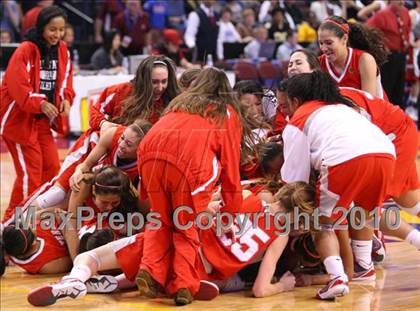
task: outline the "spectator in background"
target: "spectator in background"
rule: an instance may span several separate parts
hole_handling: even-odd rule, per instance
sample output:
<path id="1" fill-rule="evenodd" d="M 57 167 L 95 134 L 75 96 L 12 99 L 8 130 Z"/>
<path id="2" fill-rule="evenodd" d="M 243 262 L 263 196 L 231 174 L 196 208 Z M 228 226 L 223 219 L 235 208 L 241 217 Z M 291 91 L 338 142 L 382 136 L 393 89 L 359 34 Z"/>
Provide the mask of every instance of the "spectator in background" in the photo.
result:
<path id="1" fill-rule="evenodd" d="M 291 10 L 291 6 L 286 7 L 284 1 L 280 0 L 269 0 L 263 2 L 259 10 L 259 14 L 258 19 L 260 23 L 268 23 L 272 22 L 272 14 L 275 9 L 279 8 L 283 9 L 284 18 L 292 29 L 296 29 L 296 25 L 294 20 L 291 14 L 290 14 L 285 10 L 287 9 Z"/>
<path id="2" fill-rule="evenodd" d="M 63 40 L 67 45 L 68 50 L 70 51 L 71 58 L 73 61 L 74 55 L 73 49 L 74 39 L 74 29 L 72 25 L 68 23 L 67 23 L 65 27 L 65 31 L 64 35 Z"/>
<path id="3" fill-rule="evenodd" d="M 261 25 L 256 28 L 254 32 L 255 38 L 245 46 L 244 51 L 245 57 L 251 59 L 258 59 L 260 54 L 260 51 L 262 43 L 267 42 L 268 36 L 268 30 L 262 25 Z"/>
<path id="4" fill-rule="evenodd" d="M 20 42 L 20 26 L 22 18 L 22 14 L 21 9 L 19 5 L 16 1 L 10 0 L 4 0 L 6 1 L 1 1 L 0 6 L 0 12 L 1 16 L 0 21 L 1 21 L 0 25 L 0 29 L 6 31 L 10 34 L 11 38 L 11 42 Z"/>
<path id="5" fill-rule="evenodd" d="M 319 24 L 325 20 L 327 18 L 332 15 L 341 16 L 341 9 L 338 5 L 331 3 L 327 0 L 321 0 L 319 1 L 312 1 L 310 7 L 310 11 L 314 13 L 316 17 Z"/>
<path id="6" fill-rule="evenodd" d="M 185 28 L 185 22 L 186 18 L 185 7 L 184 1 L 172 0 L 168 0 L 168 5 L 167 16 L 168 14 L 167 27 L 169 28 L 173 28 L 179 30 L 184 30 Z"/>
<path id="7" fill-rule="evenodd" d="M 149 0 L 144 3 L 144 11 L 148 13 L 150 21 L 150 24 L 151 28 L 156 29 L 162 30 L 166 28 L 166 24 L 168 5 L 167 1 L 157 0 Z"/>
<path id="8" fill-rule="evenodd" d="M 120 13 L 124 11 L 125 5 L 124 0 L 106 0 L 102 2 L 95 20 L 95 43 L 102 43 L 103 41 L 102 33 L 105 31 L 109 31 L 115 27 L 115 19 Z"/>
<path id="9" fill-rule="evenodd" d="M 94 42 L 95 38 L 95 23 L 92 23 L 81 16 L 77 14 L 70 12 L 68 18 L 68 24 L 72 25 L 74 32 L 74 37 L 76 42 Z M 78 0 L 55 0 L 55 3 L 60 5 L 65 3 L 73 7 L 78 10 L 83 14 L 90 18 L 95 18 L 97 12 L 100 7 L 104 1 L 94 1 L 90 0 L 86 1 Z"/>
<path id="10" fill-rule="evenodd" d="M 283 42 L 286 40 L 287 32 L 291 29 L 288 22 L 286 20 L 284 14 L 284 10 L 279 8 L 275 8 L 272 12 L 272 19 L 271 26 L 269 29 L 269 35 L 268 33 L 269 38 L 274 40 L 276 42 Z"/>
<path id="11" fill-rule="evenodd" d="M 149 40 L 150 38 L 149 44 L 152 46 L 156 46 L 160 41 L 162 34 L 163 29 L 167 28 L 167 15 L 168 5 L 167 1 L 157 0 L 149 0 L 144 3 L 143 9 L 147 13 L 149 17 L 150 25 Z"/>
<path id="12" fill-rule="evenodd" d="M 405 107 L 403 99 L 404 95 L 404 85 L 406 61 L 409 44 L 409 36 L 411 29 L 411 21 L 408 11 L 404 6 L 404 0 L 396 0 L 394 1 L 388 1 L 388 5 L 385 9 L 381 10 L 368 20 L 367 24 L 381 30 L 384 34 L 385 44 L 391 52 L 386 63 L 381 66 L 381 78 L 382 84 L 389 98 L 389 101 L 400 106 L 404 110 Z"/>
<path id="13" fill-rule="evenodd" d="M 180 45 L 183 43 L 178 31 L 174 29 L 167 29 L 163 31 L 163 37 L 164 41 L 157 48 L 153 50 L 153 55 L 164 55 L 173 60 L 176 65 L 187 69 L 192 68 L 201 68 L 201 66 L 190 63 L 185 57 L 183 52 L 180 49 Z"/>
<path id="14" fill-rule="evenodd" d="M 144 54 L 144 48 L 150 45 L 148 33 L 150 29 L 149 17 L 147 13 L 143 11 L 141 4 L 139 0 L 125 0 L 125 5 L 126 7 L 124 11 L 119 13 L 115 20 L 115 26 L 119 31 L 122 37 L 122 50 L 123 54 L 128 55 Z"/>
<path id="15" fill-rule="evenodd" d="M 37 18 L 41 10 L 44 8 L 52 6 L 54 2 L 54 0 L 40 0 L 35 7 L 28 11 L 24 16 L 22 21 L 21 32 L 21 36 L 24 37 L 30 29 L 34 27 L 36 23 Z"/>
<path id="16" fill-rule="evenodd" d="M 65 27 L 65 31 L 64 35 L 63 40 L 67 45 L 68 51 L 69 49 L 71 59 L 73 64 L 73 73 L 76 74 L 79 72 L 79 54 L 77 50 L 73 46 L 75 38 L 74 33 L 74 29 L 72 25 L 68 23 L 67 23 Z"/>
<path id="17" fill-rule="evenodd" d="M 231 10 L 231 18 L 233 23 L 236 24 L 240 22 L 242 18 L 242 12 L 244 8 L 244 6 L 243 1 L 230 0 L 226 0 L 226 4 L 225 6 Z"/>
<path id="18" fill-rule="evenodd" d="M 3 44 L 8 44 L 12 43 L 12 36 L 9 30 L 0 28 L 0 43 Z"/>
<path id="19" fill-rule="evenodd" d="M 232 13 L 229 7 L 225 7 L 222 11 L 220 20 L 219 25 L 219 31 L 217 43 L 217 55 L 219 59 L 224 59 L 223 43 L 227 42 L 230 43 L 239 42 L 241 41 L 241 37 L 232 23 L 231 20 Z"/>
<path id="20" fill-rule="evenodd" d="M 296 26 L 300 24 L 304 21 L 304 13 L 302 10 L 302 6 L 306 6 L 306 4 L 304 3 L 293 0 L 284 0 L 281 6 L 280 7 L 284 9 L 286 14 L 286 18 L 291 26 L 292 29 L 296 29 Z M 291 21 L 289 20 L 288 16 L 290 16 L 293 22 L 293 27 Z"/>
<path id="21" fill-rule="evenodd" d="M 283 64 L 284 63 L 289 62 L 290 54 L 296 50 L 298 49 L 302 49 L 302 46 L 298 44 L 298 37 L 297 32 L 293 30 L 289 30 L 287 33 L 286 37 L 286 41 L 278 47 L 277 54 L 277 58 L 282 66 Z"/>
<path id="22" fill-rule="evenodd" d="M 386 8 L 387 1 L 381 0 L 375 0 L 358 11 L 357 15 L 358 19 L 362 21 L 366 21 L 369 17 L 373 16 L 376 12 L 385 8 Z"/>
<path id="23" fill-rule="evenodd" d="M 308 17 L 298 26 L 298 42 L 307 42 L 311 43 L 316 42 L 317 38 L 317 30 L 319 26 L 319 24 L 316 17 L 314 13 L 309 11 L 308 13 Z"/>
<path id="24" fill-rule="evenodd" d="M 125 71 L 124 66 L 122 68 L 123 56 L 119 49 L 121 44 L 121 37 L 117 30 L 113 30 L 104 33 L 104 38 L 103 45 L 99 49 L 95 51 L 91 58 L 91 65 L 92 69 L 96 70 L 109 69 L 111 73 L 120 73 Z"/>
<path id="25" fill-rule="evenodd" d="M 184 37 L 186 45 L 191 49 L 196 47 L 196 55 L 193 60 L 196 61 L 204 61 L 210 53 L 215 59 L 217 56 L 217 45 L 218 31 L 219 31 L 217 23 L 218 17 L 214 11 L 213 6 L 215 2 L 214 0 L 203 0 L 200 4 L 199 8 L 189 14 L 188 18 L 186 31 Z"/>
<path id="26" fill-rule="evenodd" d="M 352 0 L 346 0 L 344 1 L 340 1 L 341 5 L 341 12 L 342 10 L 341 17 L 342 17 L 347 20 L 353 19 L 356 20 L 358 15 L 358 13 L 364 6 L 360 1 Z"/>
<path id="27" fill-rule="evenodd" d="M 254 39 L 254 29 L 256 25 L 256 17 L 255 12 L 252 8 L 248 8 L 243 11 L 242 17 L 242 22 L 240 22 L 237 26 L 237 30 L 240 35 L 242 39 L 242 42 L 249 42 Z"/>

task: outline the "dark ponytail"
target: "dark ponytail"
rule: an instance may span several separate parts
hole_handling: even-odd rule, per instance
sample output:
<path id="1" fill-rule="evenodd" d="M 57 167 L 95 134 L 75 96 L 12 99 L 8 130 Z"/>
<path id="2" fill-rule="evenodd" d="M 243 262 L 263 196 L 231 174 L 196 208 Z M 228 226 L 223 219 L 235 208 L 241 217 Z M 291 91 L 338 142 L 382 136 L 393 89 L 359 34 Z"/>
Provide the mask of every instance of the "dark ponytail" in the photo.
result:
<path id="1" fill-rule="evenodd" d="M 2 235 L 4 246 L 6 253 L 14 257 L 17 257 L 22 255 L 29 251 L 35 239 L 35 236 L 31 229 L 24 229 L 10 225 L 12 226 L 7 226 L 4 230 Z"/>
<path id="2" fill-rule="evenodd" d="M 344 18 L 337 16 L 332 16 L 323 21 L 318 30 L 326 29 L 332 31 L 338 38 L 342 38 L 347 33 L 349 38 L 348 42 L 349 46 L 366 52 L 373 56 L 378 66 L 380 66 L 387 61 L 388 54 L 388 50 L 385 45 L 384 40 L 383 33 L 379 30 L 375 28 L 358 23 L 348 23 Z"/>
<path id="3" fill-rule="evenodd" d="M 358 109 L 354 103 L 341 95 L 335 81 L 324 71 L 317 70 L 310 73 L 304 73 L 293 76 L 287 79 L 286 86 L 287 94 L 289 98 L 297 98 L 301 103 L 313 100 L 319 100 L 329 104 L 335 104 L 340 103 L 355 109 Z"/>

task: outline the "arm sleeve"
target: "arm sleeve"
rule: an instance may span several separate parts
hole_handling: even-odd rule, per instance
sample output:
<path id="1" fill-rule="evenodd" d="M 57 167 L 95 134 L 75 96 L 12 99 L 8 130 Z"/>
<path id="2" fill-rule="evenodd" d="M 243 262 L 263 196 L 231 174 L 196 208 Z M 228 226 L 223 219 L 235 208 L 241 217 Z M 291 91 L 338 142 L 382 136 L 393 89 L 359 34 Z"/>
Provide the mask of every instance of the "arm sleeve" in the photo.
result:
<path id="1" fill-rule="evenodd" d="M 71 61 L 70 52 L 71 51 L 67 50 L 67 57 L 65 73 L 64 79 L 60 90 L 60 99 L 63 100 L 68 100 L 72 105 L 75 96 L 75 92 L 73 88 L 73 66 Z"/>
<path id="2" fill-rule="evenodd" d="M 29 73 L 31 70 L 31 64 L 29 58 L 25 52 L 25 48 L 22 46 L 18 48 L 10 60 L 8 66 L 4 79 L 10 96 L 14 100 L 21 110 L 34 114 L 41 113 L 40 105 L 42 101 L 47 100 L 47 96 L 39 93 L 35 93 L 33 88 L 29 81 L 31 80 Z"/>
<path id="3" fill-rule="evenodd" d="M 287 183 L 299 181 L 309 182 L 311 168 L 310 157 L 310 146 L 306 135 L 296 127 L 290 124 L 285 127 L 282 135 L 284 146 L 284 163 L 281 169 L 281 179 Z"/>
<path id="4" fill-rule="evenodd" d="M 112 109 L 112 104 L 111 102 L 115 95 L 114 91 L 110 93 L 108 88 L 105 88 L 100 95 L 99 99 L 91 105 L 90 110 L 89 124 L 92 129 L 100 129 L 100 123 L 104 120 L 108 120 Z"/>

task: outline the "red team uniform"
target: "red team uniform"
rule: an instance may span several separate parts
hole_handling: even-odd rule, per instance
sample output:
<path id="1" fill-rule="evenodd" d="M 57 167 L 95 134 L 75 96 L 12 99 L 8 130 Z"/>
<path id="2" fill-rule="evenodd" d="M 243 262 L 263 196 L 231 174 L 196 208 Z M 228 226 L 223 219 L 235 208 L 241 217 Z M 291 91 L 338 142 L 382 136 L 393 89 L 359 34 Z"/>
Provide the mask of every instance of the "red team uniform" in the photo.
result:
<path id="1" fill-rule="evenodd" d="M 41 221 L 37 221 L 36 226 L 36 232 L 34 232 L 36 236 L 36 240 L 40 242 L 40 246 L 37 252 L 32 255 L 26 259 L 20 259 L 10 256 L 11 261 L 28 272 L 28 273 L 35 274 L 39 273 L 43 266 L 53 261 L 61 258 L 70 256 L 68 252 L 66 243 L 62 234 L 60 230 L 57 229 L 59 225 L 57 222 L 55 225 L 55 229 L 42 230 L 41 225 Z M 47 221 L 43 221 L 43 227 L 48 228 L 50 227 Z"/>
<path id="2" fill-rule="evenodd" d="M 338 86 L 349 87 L 361 89 L 361 79 L 359 67 L 360 57 L 366 52 L 359 50 L 348 47 L 348 56 L 345 67 L 340 76 L 331 64 L 330 64 L 325 55 L 321 55 L 319 59 L 320 60 L 321 68 L 331 76 L 336 82 Z M 378 70 L 376 87 L 378 94 L 373 94 L 381 98 L 388 99 L 382 87 L 381 82 L 381 78 Z"/>
<path id="3" fill-rule="evenodd" d="M 41 67 L 41 56 L 38 48 L 33 42 L 25 41 L 19 47 L 12 56 L 5 74 L 1 88 L 0 125 L 0 133 L 5 141 L 12 156 L 17 176 L 14 185 L 8 209 L 13 209 L 24 199 L 43 183 L 54 177 L 58 172 L 60 167 L 57 149 L 52 135 L 51 128 L 59 132 L 63 131 L 62 115 L 58 115 L 52 124 L 49 119 L 43 115 L 40 108 L 41 102 L 48 99 L 45 94 L 40 93 Z M 58 45 L 58 62 L 56 71 L 55 92 L 54 97 L 57 110 L 62 100 L 68 100 L 71 104 L 75 95 L 72 85 L 72 68 L 70 54 L 65 43 L 61 40 Z"/>
<path id="4" fill-rule="evenodd" d="M 200 277 L 196 274 L 198 261 L 197 252 L 199 244 L 195 227 L 185 230 L 175 230 L 172 218 L 173 211 L 179 206 L 188 206 L 193 210 L 192 214 L 183 211 L 177 216 L 181 223 L 189 220 L 194 222 L 194 214 L 206 210 L 217 181 L 221 180 L 222 194 L 225 206 L 225 211 L 233 213 L 242 206 L 242 195 L 239 170 L 242 127 L 239 117 L 232 107 L 228 106 L 227 115 L 219 128 L 217 122 L 212 123 L 198 115 L 181 112 L 172 112 L 162 117 L 148 133 L 138 147 L 138 166 L 141 177 L 141 194 L 144 199 L 146 194 L 151 206 L 151 211 L 159 213 L 162 224 L 158 230 L 145 230 L 145 247 L 147 251 L 143 256 L 142 269 L 146 269 L 161 286 L 167 283 L 168 271 L 164 262 L 173 259 L 168 257 L 171 247 L 175 249 L 173 261 L 175 269 L 173 281 L 166 287 L 170 293 L 175 293 L 180 288 L 188 288 L 194 295 L 198 290 Z M 193 274 L 196 282 L 190 281 Z"/>
<path id="5" fill-rule="evenodd" d="M 340 88 L 340 93 L 344 96 L 348 97 L 363 109 L 362 112 L 372 123 L 376 125 L 385 133 L 395 146 L 396 156 L 395 170 L 393 180 L 388 194 L 392 197 L 397 197 L 409 190 L 419 189 L 420 185 L 417 172 L 416 161 L 418 145 L 418 132 L 414 121 L 397 106 L 363 91 L 350 88 Z"/>
<path id="6" fill-rule="evenodd" d="M 297 109 L 283 132 L 284 150 L 285 161 L 281 170 L 282 179 L 286 182 L 302 181 L 309 182 L 311 167 L 320 173 L 317 184 L 317 190 L 320 215 L 331 217 L 335 207 L 349 208 L 351 202 L 367 210 L 371 210 L 381 205 L 388 193 L 394 170 L 395 149 L 387 137 L 375 126 L 353 109 L 342 104 L 328 105 L 320 101 L 309 101 Z"/>
<path id="7" fill-rule="evenodd" d="M 70 189 L 69 180 L 75 171 L 76 167 L 80 164 L 87 158 L 89 154 L 99 141 L 99 134 L 96 130 L 92 132 L 86 132 L 83 137 L 84 139 L 79 139 L 70 150 L 64 161 L 59 174 L 58 183 L 67 191 Z M 117 152 L 120 139 L 126 128 L 126 126 L 118 125 L 113 137 L 112 142 L 111 149 L 109 153 L 99 161 L 98 165 L 112 165 L 118 167 L 129 175 L 132 182 L 134 183 L 138 177 L 137 162 L 135 161 L 128 164 L 120 164 L 117 157 Z"/>
<path id="8" fill-rule="evenodd" d="M 90 106 L 90 111 L 89 124 L 91 130 L 99 130 L 102 120 L 112 121 L 112 118 L 120 115 L 121 111 L 122 101 L 126 99 L 131 93 L 133 89 L 133 86 L 131 82 L 126 82 L 108 87 L 103 90 L 97 102 Z"/>
<path id="9" fill-rule="evenodd" d="M 245 229 L 240 236 L 237 236 L 237 242 L 232 242 L 230 238 L 223 233 L 219 238 L 214 227 L 204 230 L 199 231 L 200 241 L 201 246 L 199 252 L 197 266 L 197 271 L 201 279 L 214 280 L 222 280 L 230 277 L 244 267 L 256 261 L 261 258 L 264 252 L 283 230 L 274 224 L 274 216 L 271 214 L 267 223 L 262 215 L 258 219 L 258 226 L 253 229 L 252 224 L 255 216 L 254 213 L 261 213 L 266 210 L 261 200 L 257 196 L 252 195 L 244 199 L 241 213 L 249 213 L 250 217 L 245 225 Z M 144 240 L 144 234 L 140 233 L 135 236 L 129 237 L 112 243 L 111 245 L 116 255 L 118 261 L 128 280 L 133 281 L 143 260 Z M 176 263 L 171 261 L 161 262 L 161 264 L 170 264 L 169 271 L 172 272 L 172 268 Z"/>

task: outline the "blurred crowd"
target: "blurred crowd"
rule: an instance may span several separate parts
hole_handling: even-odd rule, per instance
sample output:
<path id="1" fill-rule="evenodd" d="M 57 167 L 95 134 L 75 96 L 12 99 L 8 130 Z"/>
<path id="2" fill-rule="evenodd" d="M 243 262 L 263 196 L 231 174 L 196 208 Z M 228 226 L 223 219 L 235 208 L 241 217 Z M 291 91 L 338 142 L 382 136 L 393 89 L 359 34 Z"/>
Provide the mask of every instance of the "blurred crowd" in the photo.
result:
<path id="1" fill-rule="evenodd" d="M 24 38 L 29 29 L 35 25 L 36 19 L 41 9 L 54 4 L 61 6 L 69 16 L 64 39 L 69 47 L 74 64 L 83 68 L 95 70 L 108 69 L 112 73 L 124 72 L 126 65 L 124 61 L 126 56 L 143 54 L 166 55 L 175 61 L 178 66 L 186 68 L 198 68 L 206 63 L 217 64 L 229 58 L 244 58 L 258 61 L 263 59 L 276 60 L 281 64 L 286 63 L 291 52 L 303 47 L 309 48 L 319 55 L 317 40 L 317 28 L 324 19 L 332 15 L 340 16 L 351 22 L 365 22 L 374 15 L 386 8 L 388 1 L 356 0 L 323 0 L 319 1 L 299 0 L 273 0 L 265 1 L 249 0 L 245 1 L 215 0 L 192 1 L 170 0 L 163 1 L 155 0 L 43 0 L 37 1 L 5 0 L 0 3 L 1 21 L 1 44 L 19 42 Z M 404 1 L 405 7 L 409 10 L 411 21 L 410 37 L 406 40 L 409 45 L 407 56 L 411 58 L 406 67 L 406 78 L 417 85 L 418 67 L 417 62 L 420 31 L 420 1 Z M 413 103 L 417 101 L 418 85 L 406 101 Z M 227 43 L 233 51 L 224 51 Z"/>

